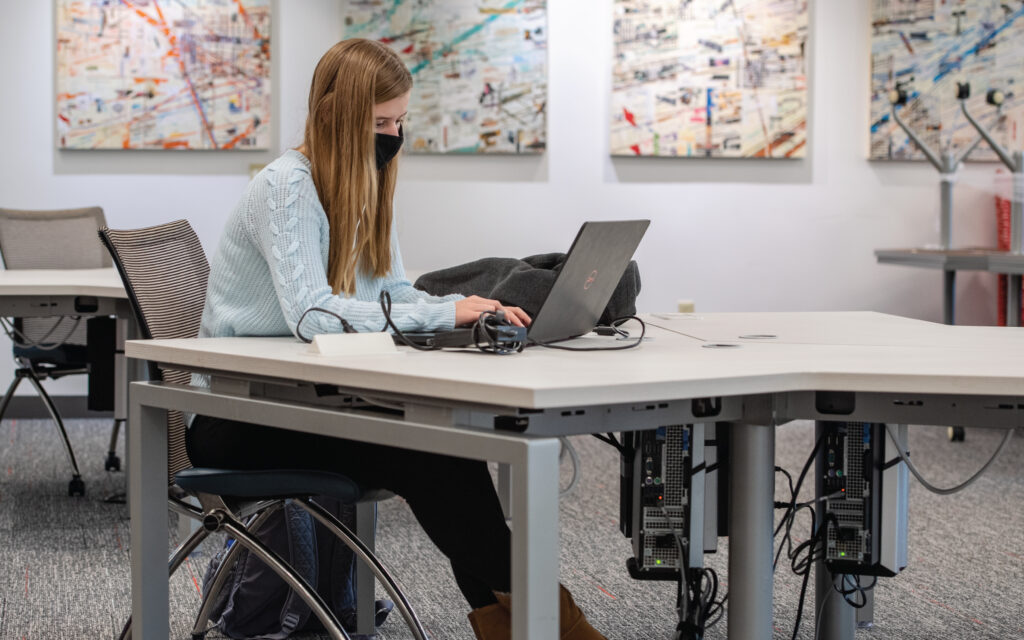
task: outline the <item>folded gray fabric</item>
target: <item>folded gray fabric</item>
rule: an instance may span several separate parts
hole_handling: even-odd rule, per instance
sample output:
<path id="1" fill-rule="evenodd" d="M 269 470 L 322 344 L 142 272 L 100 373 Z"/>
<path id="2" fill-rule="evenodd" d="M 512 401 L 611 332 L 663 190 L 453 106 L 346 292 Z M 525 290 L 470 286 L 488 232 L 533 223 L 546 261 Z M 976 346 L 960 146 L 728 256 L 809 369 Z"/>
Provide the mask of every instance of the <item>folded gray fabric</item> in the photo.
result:
<path id="1" fill-rule="evenodd" d="M 435 296 L 456 293 L 468 296 L 475 295 L 498 300 L 507 306 L 519 306 L 533 318 L 537 314 L 565 261 L 566 255 L 562 253 L 550 253 L 530 256 L 521 259 L 509 258 L 486 258 L 460 265 L 423 274 L 413 285 Z M 628 265 L 599 320 L 599 324 L 607 324 L 616 319 L 636 313 L 635 301 L 641 286 L 638 265 L 632 260 Z"/>

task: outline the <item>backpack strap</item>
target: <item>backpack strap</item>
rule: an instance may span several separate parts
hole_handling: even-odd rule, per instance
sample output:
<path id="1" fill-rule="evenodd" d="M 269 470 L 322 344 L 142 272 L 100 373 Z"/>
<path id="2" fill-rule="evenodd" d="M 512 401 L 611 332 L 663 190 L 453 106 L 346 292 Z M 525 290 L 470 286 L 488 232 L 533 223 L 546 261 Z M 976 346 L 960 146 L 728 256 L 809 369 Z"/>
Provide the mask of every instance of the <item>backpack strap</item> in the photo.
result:
<path id="1" fill-rule="evenodd" d="M 316 538 L 313 519 L 311 515 L 292 501 L 287 500 L 284 509 L 290 560 L 293 568 L 316 590 L 318 584 L 318 558 Z M 266 638 L 284 639 L 303 626 L 312 613 L 310 608 L 294 590 L 290 588 L 281 609 L 281 631 Z"/>

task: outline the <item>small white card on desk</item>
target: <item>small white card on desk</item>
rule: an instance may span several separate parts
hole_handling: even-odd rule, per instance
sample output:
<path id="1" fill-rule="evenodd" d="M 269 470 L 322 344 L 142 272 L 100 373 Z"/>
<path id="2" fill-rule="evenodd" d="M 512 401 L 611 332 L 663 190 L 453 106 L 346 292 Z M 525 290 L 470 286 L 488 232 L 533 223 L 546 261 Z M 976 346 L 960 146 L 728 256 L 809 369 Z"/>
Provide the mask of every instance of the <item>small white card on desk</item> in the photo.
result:
<path id="1" fill-rule="evenodd" d="M 391 334 L 383 332 L 374 332 L 372 333 L 343 333 L 315 335 L 309 346 L 311 352 L 319 355 L 330 356 L 350 356 L 395 354 L 400 353 L 395 345 Z"/>

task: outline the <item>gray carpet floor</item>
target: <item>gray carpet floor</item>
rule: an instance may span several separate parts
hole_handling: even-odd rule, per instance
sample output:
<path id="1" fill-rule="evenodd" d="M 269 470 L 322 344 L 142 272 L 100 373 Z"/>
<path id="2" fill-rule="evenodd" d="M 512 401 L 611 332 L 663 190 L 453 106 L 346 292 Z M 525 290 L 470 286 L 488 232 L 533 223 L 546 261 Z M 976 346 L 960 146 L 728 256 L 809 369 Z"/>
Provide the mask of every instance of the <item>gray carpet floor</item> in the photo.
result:
<path id="1" fill-rule="evenodd" d="M 103 502 L 103 497 L 124 487 L 124 474 L 102 472 L 110 422 L 95 420 L 70 420 L 69 429 L 88 488 L 85 499 L 66 496 L 69 473 L 52 424 L 39 420 L 5 420 L 0 426 L 0 640 L 114 638 L 129 610 L 129 535 L 127 507 Z M 990 471 L 969 489 L 950 498 L 931 495 L 914 482 L 911 489 L 910 567 L 896 578 L 881 580 L 876 589 L 875 627 L 857 632 L 859 640 L 957 638 L 1001 639 L 1024 638 L 1024 438 L 1018 435 Z M 631 546 L 618 530 L 618 461 L 616 451 L 592 438 L 572 438 L 581 460 L 579 483 L 561 506 L 561 575 L 592 622 L 612 640 L 670 639 L 674 629 L 674 584 L 632 581 L 623 567 Z M 378 551 L 402 580 L 432 636 L 439 640 L 472 638 L 463 603 L 444 559 L 430 543 L 400 498 L 380 504 Z M 912 451 L 923 472 L 938 485 L 949 486 L 968 476 L 985 461 L 998 443 L 1000 433 L 969 429 L 967 443 L 949 444 L 942 429 L 911 427 Z M 209 557 L 218 547 L 216 540 L 201 547 L 171 581 L 171 638 L 186 640 L 200 600 L 199 585 Z M 778 464 L 797 473 L 813 443 L 813 425 L 798 421 L 777 430 Z M 775 578 L 775 637 L 791 636 L 800 581 L 781 566 Z M 382 640 L 411 638 L 396 615 L 379 630 Z M 723 539 L 719 552 L 706 558 L 724 581 L 729 547 Z M 813 638 L 814 611 L 808 603 L 799 638 Z M 725 620 L 708 632 L 707 638 L 725 638 Z M 798 521 L 797 536 L 805 536 L 810 524 Z M 562 479 L 567 482 L 571 469 L 566 461 Z M 784 498 L 784 484 L 777 483 L 777 497 Z"/>

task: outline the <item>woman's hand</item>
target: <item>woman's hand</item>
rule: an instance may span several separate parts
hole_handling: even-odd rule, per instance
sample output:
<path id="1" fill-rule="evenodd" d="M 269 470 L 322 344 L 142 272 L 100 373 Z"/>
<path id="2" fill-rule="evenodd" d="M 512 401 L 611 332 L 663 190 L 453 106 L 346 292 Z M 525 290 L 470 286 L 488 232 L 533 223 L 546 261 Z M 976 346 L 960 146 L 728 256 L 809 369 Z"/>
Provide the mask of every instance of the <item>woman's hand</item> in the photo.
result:
<path id="1" fill-rule="evenodd" d="M 522 327 L 529 326 L 531 322 L 530 318 L 520 307 L 503 306 L 499 301 L 475 296 L 471 296 L 455 302 L 455 309 L 456 315 L 455 326 L 467 325 L 477 321 L 481 313 L 488 311 L 495 311 L 504 310 L 506 317 L 513 325 Z"/>

